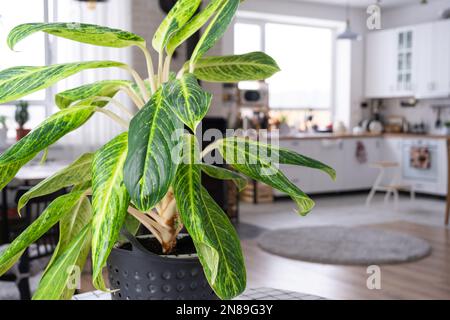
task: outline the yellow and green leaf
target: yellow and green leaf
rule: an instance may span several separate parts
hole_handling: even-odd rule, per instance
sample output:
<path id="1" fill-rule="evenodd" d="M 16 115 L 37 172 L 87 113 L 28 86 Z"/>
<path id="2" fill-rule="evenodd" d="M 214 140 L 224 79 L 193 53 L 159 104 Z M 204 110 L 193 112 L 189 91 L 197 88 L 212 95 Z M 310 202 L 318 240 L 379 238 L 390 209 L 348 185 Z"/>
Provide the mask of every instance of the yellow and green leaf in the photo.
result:
<path id="1" fill-rule="evenodd" d="M 183 162 L 179 165 L 174 186 L 174 193 L 182 221 L 193 240 L 200 260 L 209 283 L 218 296 L 223 299 L 230 299 L 245 291 L 246 281 L 245 266 L 239 239 L 234 228 L 226 215 L 201 185 L 201 167 L 196 161 L 199 157 L 199 151 L 195 136 L 189 135 L 185 140 L 188 145 L 184 150 L 189 150 L 189 154 L 183 153 Z"/>
<path id="2" fill-rule="evenodd" d="M 181 29 L 191 18 L 195 13 L 201 4 L 201 0 L 178 0 L 176 4 L 168 14 L 159 27 L 155 33 L 152 44 L 154 49 L 158 52 L 162 53 L 169 40 L 173 37 L 175 33 Z"/>
<path id="3" fill-rule="evenodd" d="M 198 125 L 208 112 L 212 99 L 212 95 L 202 89 L 194 75 L 190 74 L 185 74 L 181 79 L 172 81 L 167 84 L 165 88 L 167 92 L 167 99 L 175 114 L 179 117 L 181 121 L 194 131 L 195 131 Z"/>
<path id="4" fill-rule="evenodd" d="M 240 192 L 241 191 L 247 186 L 248 182 L 247 178 L 236 172 L 223 168 L 207 164 L 201 164 L 201 170 L 209 176 L 216 179 L 223 180 L 230 180 L 234 182 Z"/>
<path id="5" fill-rule="evenodd" d="M 194 69 L 196 63 L 206 52 L 210 50 L 223 35 L 232 21 L 240 3 L 239 0 L 228 0 L 223 2 L 221 6 L 217 11 L 215 15 L 204 32 L 192 55 L 190 62 L 191 67 L 190 70 Z"/>
<path id="6" fill-rule="evenodd" d="M 61 80 L 69 77 L 84 70 L 93 69 L 115 67 L 124 68 L 126 65 L 122 63 L 111 61 L 92 61 L 88 62 L 82 62 L 62 64 L 53 65 L 40 67 L 28 66 L 15 67 L 4 70 L 0 72 L 0 104 L 16 100 L 35 92 L 49 87 Z"/>
<path id="7" fill-rule="evenodd" d="M 167 193 L 175 175 L 177 165 L 176 152 L 179 142 L 180 132 L 183 128 L 183 124 L 174 114 L 166 96 L 167 92 L 164 86 L 158 90 L 151 98 L 148 102 L 131 121 L 129 130 L 128 153 L 124 170 L 124 181 L 133 203 L 138 209 L 144 212 L 153 208 Z"/>
<path id="8" fill-rule="evenodd" d="M 90 224 L 87 224 L 77 233 L 75 237 L 71 238 L 65 249 L 57 256 L 41 280 L 37 289 L 33 296 L 33 300 L 69 300 L 75 291 L 75 287 L 69 287 L 69 283 L 74 276 L 77 276 L 71 273 L 76 272 L 75 267 L 80 268 L 80 264 L 83 266 L 88 254 L 91 236 L 91 228 Z M 77 270 L 80 272 L 83 270 L 79 269 Z"/>
<path id="9" fill-rule="evenodd" d="M 88 153 L 83 155 L 67 167 L 59 171 L 41 182 L 32 188 L 21 197 L 18 203 L 18 211 L 20 211 L 27 203 L 30 199 L 53 193 L 64 188 L 80 184 L 82 184 L 91 180 L 91 168 L 93 157 L 93 153 Z"/>
<path id="10" fill-rule="evenodd" d="M 233 83 L 243 81 L 250 81 L 263 80 L 269 78 L 280 70 L 274 59 L 262 52 L 247 53 L 249 54 L 227 56 L 209 57 L 205 57 L 198 60 L 195 65 L 194 74 L 199 80 L 210 82 Z M 189 68 L 189 63 L 186 63 L 185 68 L 186 72 Z"/>
<path id="11" fill-rule="evenodd" d="M 93 281 L 94 285 L 97 289 L 107 291 L 102 275 L 102 270 L 111 251 L 119 236 L 120 231 L 124 223 L 130 201 L 130 198 L 123 182 L 123 169 L 127 154 L 128 144 L 128 133 L 123 133 L 112 140 L 96 153 L 94 159 L 92 167 L 93 177 L 92 183 L 93 195 L 93 205 L 94 215 L 92 225 L 92 251 Z"/>
<path id="12" fill-rule="evenodd" d="M 222 4 L 225 0 L 211 0 L 207 6 L 204 10 L 197 14 L 176 33 L 170 40 L 167 46 L 166 50 L 168 55 L 172 55 L 179 46 L 188 39 L 194 34 L 202 28 L 214 14 Z"/>
<path id="13" fill-rule="evenodd" d="M 18 261 L 25 249 L 41 237 L 61 219 L 65 215 L 71 212 L 78 203 L 80 198 L 84 196 L 84 191 L 77 191 L 62 196 L 54 200 L 34 222 L 22 233 L 16 238 L 0 256 L 0 276 L 2 275 Z"/>
<path id="14" fill-rule="evenodd" d="M 252 140 L 241 138 L 228 138 L 218 141 L 217 145 L 220 153 L 228 164 L 238 171 L 255 180 L 260 181 L 268 185 L 289 195 L 296 203 L 299 209 L 300 215 L 305 215 L 311 211 L 314 206 L 314 202 L 302 191 L 285 176 L 279 168 L 279 164 L 286 164 L 303 166 L 322 170 L 334 178 L 336 173 L 332 168 L 318 161 L 303 156 L 292 151 L 261 143 Z"/>
<path id="15" fill-rule="evenodd" d="M 137 35 L 130 32 L 97 25 L 71 22 L 67 23 L 62 22 L 60 23 L 29 23 L 20 25 L 11 30 L 7 40 L 9 48 L 13 50 L 16 44 L 30 35 L 41 31 L 56 36 L 83 43 L 107 47 L 122 48 L 136 45 L 145 46 L 145 39 Z"/>
<path id="16" fill-rule="evenodd" d="M 106 81 L 101 81 L 91 84 L 85 85 L 75 88 L 59 93 L 55 97 L 55 103 L 60 109 L 64 109 L 70 106 L 75 102 L 86 99 L 94 97 L 106 97 L 113 98 L 121 89 L 126 88 L 131 88 L 131 82 L 123 80 L 104 80 Z M 94 102 L 94 104 L 100 107 L 104 107 L 109 102 L 105 101 Z"/>
<path id="17" fill-rule="evenodd" d="M 20 168 L 36 156 L 40 152 L 57 141 L 66 134 L 76 129 L 85 123 L 92 116 L 95 111 L 96 106 L 87 104 L 89 105 L 81 105 L 60 111 L 46 120 L 29 134 L 4 152 L 0 157 L 0 190 L 12 180 Z"/>

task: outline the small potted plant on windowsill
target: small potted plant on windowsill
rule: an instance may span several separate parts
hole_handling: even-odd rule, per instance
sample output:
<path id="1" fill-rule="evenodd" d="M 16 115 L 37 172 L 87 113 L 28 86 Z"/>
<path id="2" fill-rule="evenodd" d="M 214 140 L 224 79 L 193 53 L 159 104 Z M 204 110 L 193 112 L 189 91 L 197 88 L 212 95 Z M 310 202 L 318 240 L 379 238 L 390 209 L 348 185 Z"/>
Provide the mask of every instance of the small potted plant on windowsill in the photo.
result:
<path id="1" fill-rule="evenodd" d="M 201 88 L 198 82 L 231 82 L 266 79 L 279 70 L 275 61 L 264 53 L 256 52 L 238 56 L 210 57 L 204 56 L 223 35 L 238 7 L 240 0 L 213 0 L 201 11 L 197 13 L 201 0 L 179 0 L 157 30 L 152 43 L 159 56 L 156 72 L 144 38 L 129 32 L 100 26 L 72 23 L 36 23 L 21 25 L 13 29 L 7 40 L 12 49 L 17 42 L 38 31 L 84 43 L 117 48 L 136 46 L 144 52 L 148 67 L 148 79 L 144 80 L 128 64 L 112 61 L 79 62 L 41 67 L 14 67 L 0 72 L 0 103 L 14 100 L 50 86 L 63 79 L 86 69 L 117 67 L 129 71 L 135 81 L 111 80 L 89 84 L 57 94 L 55 100 L 60 110 L 0 156 L 0 190 L 12 179 L 21 167 L 65 135 L 85 124 L 94 113 L 102 113 L 123 127 L 125 131 L 95 153 L 84 154 L 71 165 L 36 186 L 20 199 L 18 209 L 23 208 L 31 198 L 52 193 L 63 188 L 70 188 L 70 192 L 52 202 L 39 218 L 14 240 L 0 257 L 0 276 L 15 263 L 27 247 L 58 222 L 60 227 L 60 242 L 41 280 L 33 299 L 68 299 L 74 293 L 68 268 L 83 268 L 90 250 L 92 254 L 93 284 L 98 290 L 113 290 L 113 299 L 150 299 L 167 298 L 230 299 L 240 294 L 246 287 L 246 273 L 239 239 L 229 219 L 201 184 L 201 174 L 235 182 L 241 189 L 247 181 L 241 174 L 265 183 L 286 193 L 295 201 L 302 216 L 310 211 L 315 203 L 279 171 L 279 164 L 304 166 L 321 170 L 334 177 L 334 170 L 323 164 L 288 150 L 237 137 L 226 137 L 201 150 L 194 132 L 209 109 L 212 96 Z M 204 33 L 190 59 L 177 74 L 171 72 L 171 58 L 175 49 L 207 23 Z M 202 161 L 213 151 L 217 151 L 236 172 L 224 169 Z M 114 98 L 119 91 L 125 92 L 140 110 L 135 115 Z M 122 118 L 106 107 L 111 104 L 129 114 L 129 119 Z M 141 224 L 151 232 L 151 237 L 136 237 L 136 230 Z M 108 265 L 109 288 L 103 277 L 103 268 Z M 182 131 L 186 125 L 191 131 Z M 188 233 L 181 235 L 183 228 Z"/>
<path id="2" fill-rule="evenodd" d="M 20 140 L 28 134 L 29 134 L 31 130 L 29 129 L 25 129 L 25 124 L 29 121 L 28 102 L 24 101 L 20 101 L 16 104 L 15 119 L 18 125 L 18 127 L 16 130 L 16 140 L 18 141 Z"/>
<path id="3" fill-rule="evenodd" d="M 8 128 L 6 122 L 7 118 L 4 116 L 0 116 L 0 147 L 4 147 L 5 146 L 7 142 L 7 138 Z"/>

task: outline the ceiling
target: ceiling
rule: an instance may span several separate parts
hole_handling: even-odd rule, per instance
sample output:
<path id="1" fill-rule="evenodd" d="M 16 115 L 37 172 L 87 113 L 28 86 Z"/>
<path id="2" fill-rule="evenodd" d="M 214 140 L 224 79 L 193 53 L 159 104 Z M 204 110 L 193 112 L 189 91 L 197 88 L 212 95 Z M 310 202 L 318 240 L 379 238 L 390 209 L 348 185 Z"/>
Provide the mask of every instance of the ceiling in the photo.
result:
<path id="1" fill-rule="evenodd" d="M 298 1 L 314 3 L 323 3 L 337 5 L 347 5 L 347 1 L 352 7 L 366 7 L 369 5 L 376 3 L 376 0 L 321 0 L 295 0 Z M 420 0 L 386 0 L 381 0 L 381 5 L 384 7 L 392 7 L 412 4 L 415 1 L 417 1 L 417 3 L 420 3 Z M 429 0 L 429 2 L 431 1 L 433 0 Z"/>

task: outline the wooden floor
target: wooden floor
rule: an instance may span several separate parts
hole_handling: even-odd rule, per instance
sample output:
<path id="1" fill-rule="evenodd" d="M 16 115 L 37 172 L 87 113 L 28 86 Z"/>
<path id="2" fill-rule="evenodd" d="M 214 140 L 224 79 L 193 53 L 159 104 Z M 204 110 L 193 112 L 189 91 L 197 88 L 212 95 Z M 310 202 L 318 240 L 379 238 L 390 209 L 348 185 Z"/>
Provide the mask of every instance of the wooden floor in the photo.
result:
<path id="1" fill-rule="evenodd" d="M 397 265 L 381 266 L 381 290 L 368 290 L 366 282 L 369 275 L 364 267 L 324 265 L 297 261 L 275 256 L 267 253 L 258 248 L 255 240 L 243 240 L 242 244 L 246 259 L 248 279 L 248 287 L 270 287 L 289 290 L 317 295 L 331 299 L 450 299 L 450 229 L 428 226 L 406 222 L 396 222 L 392 223 L 373 226 L 387 230 L 398 231 L 427 240 L 433 248 L 431 255 L 421 261 Z"/>

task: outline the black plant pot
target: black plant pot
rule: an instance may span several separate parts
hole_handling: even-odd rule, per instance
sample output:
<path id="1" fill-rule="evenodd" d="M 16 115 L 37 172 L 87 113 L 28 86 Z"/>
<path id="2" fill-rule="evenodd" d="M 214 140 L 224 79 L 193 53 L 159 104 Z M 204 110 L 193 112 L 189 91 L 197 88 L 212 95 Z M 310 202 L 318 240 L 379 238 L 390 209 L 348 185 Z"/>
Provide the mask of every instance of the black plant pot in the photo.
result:
<path id="1" fill-rule="evenodd" d="M 130 243 L 124 248 L 114 248 L 111 253 L 107 262 L 111 290 L 113 290 L 112 300 L 218 300 L 218 298 L 211 288 L 207 281 L 198 258 L 194 256 L 184 258 L 178 257 L 168 257 L 160 256 L 149 251 L 135 238 L 128 236 Z"/>

